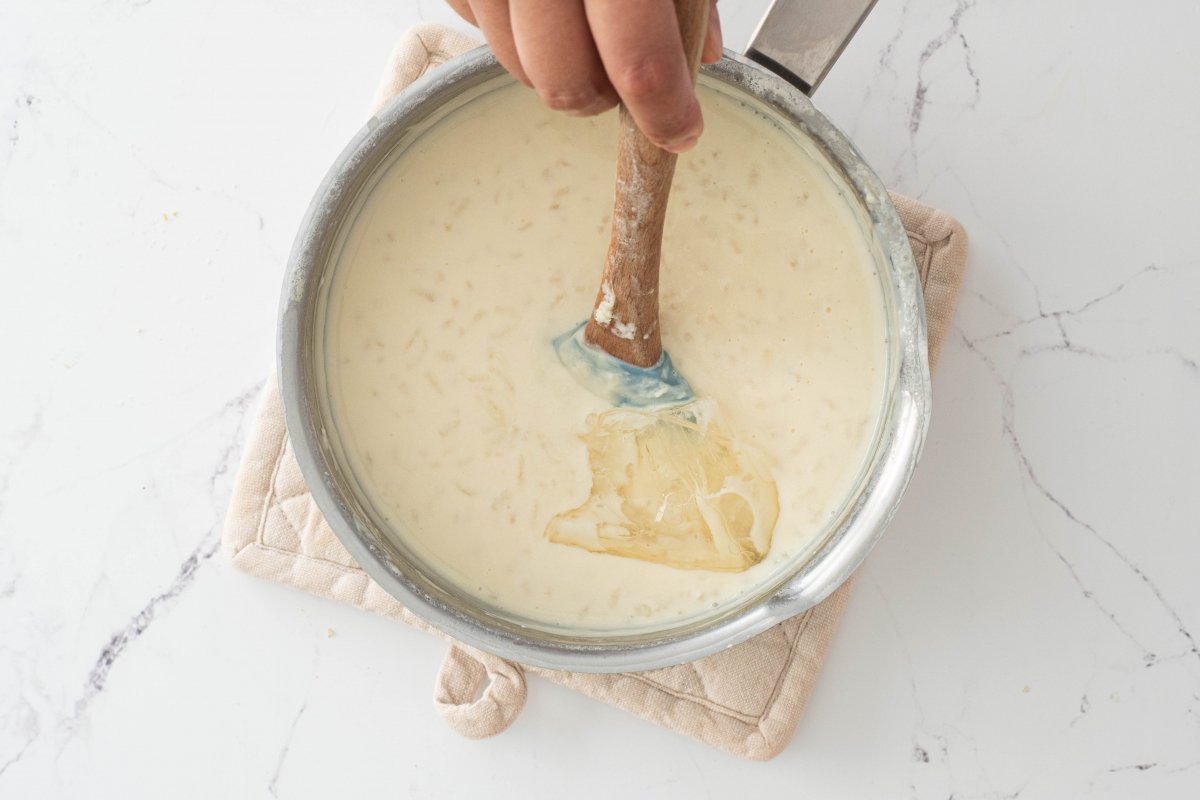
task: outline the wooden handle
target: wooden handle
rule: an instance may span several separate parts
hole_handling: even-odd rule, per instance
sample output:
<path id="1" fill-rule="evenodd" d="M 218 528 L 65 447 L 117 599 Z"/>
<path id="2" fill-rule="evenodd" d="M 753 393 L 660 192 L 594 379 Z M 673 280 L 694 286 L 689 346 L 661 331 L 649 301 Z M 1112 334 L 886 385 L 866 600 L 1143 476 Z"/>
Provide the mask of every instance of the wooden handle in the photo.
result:
<path id="1" fill-rule="evenodd" d="M 677 156 L 656 146 L 641 133 L 623 104 L 619 112 L 616 192 L 612 220 L 612 230 L 601 283 L 592 315 L 585 330 L 585 340 L 623 361 L 642 367 L 654 366 L 662 355 L 662 344 L 658 321 L 658 289 L 662 236 L 668 199 Z M 694 82 L 707 29 L 710 0 L 675 0 L 675 7 L 690 72 Z"/>

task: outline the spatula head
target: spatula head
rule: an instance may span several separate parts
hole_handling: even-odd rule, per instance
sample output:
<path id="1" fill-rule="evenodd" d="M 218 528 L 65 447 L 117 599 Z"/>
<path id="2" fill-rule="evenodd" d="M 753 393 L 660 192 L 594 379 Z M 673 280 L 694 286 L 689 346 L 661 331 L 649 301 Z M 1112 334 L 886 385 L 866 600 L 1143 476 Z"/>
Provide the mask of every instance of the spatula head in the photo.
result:
<path id="1" fill-rule="evenodd" d="M 588 343 L 584 338 L 586 321 L 553 340 L 558 357 L 567 370 L 584 388 L 615 406 L 650 409 L 681 405 L 691 402 L 695 397 L 692 388 L 676 369 L 665 350 L 657 363 L 645 368 L 631 365 Z"/>

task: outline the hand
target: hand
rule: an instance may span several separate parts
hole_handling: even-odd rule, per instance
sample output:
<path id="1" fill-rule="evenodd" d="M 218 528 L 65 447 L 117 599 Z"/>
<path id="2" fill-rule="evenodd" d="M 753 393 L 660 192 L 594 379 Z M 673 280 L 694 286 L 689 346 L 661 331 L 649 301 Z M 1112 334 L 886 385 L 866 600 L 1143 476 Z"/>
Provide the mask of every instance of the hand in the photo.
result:
<path id="1" fill-rule="evenodd" d="M 675 153 L 692 148 L 704 126 L 688 70 L 672 0 L 448 0 L 449 4 L 468 21 L 480 27 L 501 64 L 521 82 L 535 89 L 548 107 L 580 116 L 596 115 L 623 102 L 643 133 L 657 145 Z M 719 61 L 722 47 L 716 0 L 712 0 L 707 36 L 701 56 L 702 63 Z"/>

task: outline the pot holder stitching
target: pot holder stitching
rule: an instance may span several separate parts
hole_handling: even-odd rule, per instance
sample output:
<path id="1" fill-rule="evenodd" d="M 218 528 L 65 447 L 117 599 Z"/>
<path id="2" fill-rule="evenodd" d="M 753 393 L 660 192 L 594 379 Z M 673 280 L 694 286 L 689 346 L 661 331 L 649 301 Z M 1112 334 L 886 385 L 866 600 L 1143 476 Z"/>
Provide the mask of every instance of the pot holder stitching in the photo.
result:
<path id="1" fill-rule="evenodd" d="M 788 644 L 788 654 L 781 669 L 775 678 L 775 684 L 762 710 L 757 713 L 736 710 L 716 702 L 710 698 L 676 690 L 665 685 L 642 673 L 624 673 L 629 677 L 682 701 L 690 702 L 737 719 L 742 722 L 760 724 L 767 717 L 778 698 L 780 690 L 794 660 L 798 643 L 814 615 L 814 610 L 809 610 L 803 614 Z M 695 673 L 699 673 L 694 662 L 687 662 L 679 667 L 685 666 Z"/>

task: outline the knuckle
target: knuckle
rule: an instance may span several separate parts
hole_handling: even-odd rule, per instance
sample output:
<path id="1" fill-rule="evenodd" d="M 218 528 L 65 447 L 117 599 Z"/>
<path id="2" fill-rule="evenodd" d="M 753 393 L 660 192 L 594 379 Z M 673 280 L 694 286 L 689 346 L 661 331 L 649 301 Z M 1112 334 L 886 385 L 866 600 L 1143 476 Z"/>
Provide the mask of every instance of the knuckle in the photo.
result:
<path id="1" fill-rule="evenodd" d="M 611 77 L 614 85 L 622 97 L 633 101 L 654 99 L 673 89 L 677 76 L 676 63 L 661 53 L 650 53 L 619 67 Z"/>
<path id="2" fill-rule="evenodd" d="M 599 98 L 596 91 L 590 88 L 560 88 L 548 89 L 544 88 L 539 90 L 540 97 L 545 105 L 552 110 L 565 111 L 584 111 L 589 109 L 596 103 Z"/>

